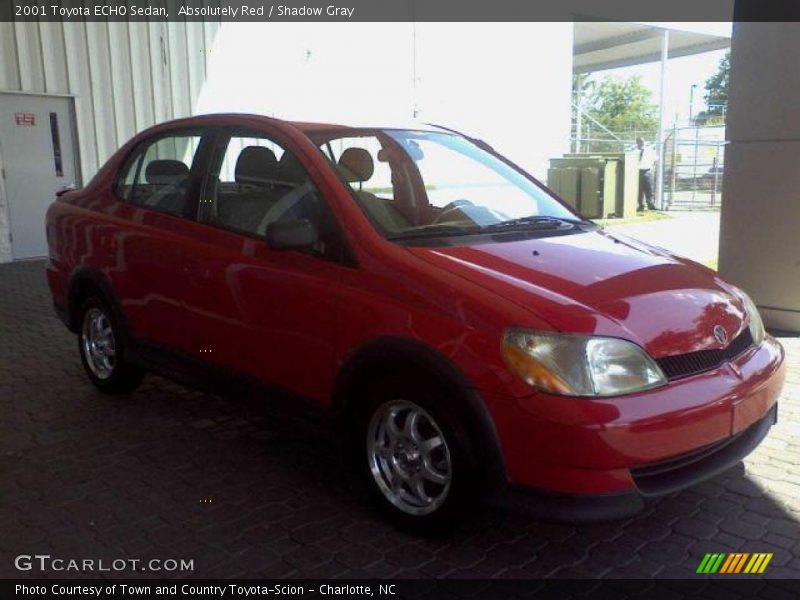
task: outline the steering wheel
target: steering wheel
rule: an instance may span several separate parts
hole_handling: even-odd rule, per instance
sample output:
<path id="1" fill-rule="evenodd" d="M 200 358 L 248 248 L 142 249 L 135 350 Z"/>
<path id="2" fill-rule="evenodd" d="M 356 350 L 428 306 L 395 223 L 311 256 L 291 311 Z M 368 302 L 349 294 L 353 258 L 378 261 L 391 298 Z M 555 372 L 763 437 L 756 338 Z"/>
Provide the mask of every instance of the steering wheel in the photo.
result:
<path id="1" fill-rule="evenodd" d="M 467 199 L 461 198 L 462 199 L 457 199 L 445 205 L 433 221 L 433 224 L 436 224 L 446 222 L 445 216 L 449 213 L 451 213 L 465 206 L 474 206 L 473 202 Z"/>

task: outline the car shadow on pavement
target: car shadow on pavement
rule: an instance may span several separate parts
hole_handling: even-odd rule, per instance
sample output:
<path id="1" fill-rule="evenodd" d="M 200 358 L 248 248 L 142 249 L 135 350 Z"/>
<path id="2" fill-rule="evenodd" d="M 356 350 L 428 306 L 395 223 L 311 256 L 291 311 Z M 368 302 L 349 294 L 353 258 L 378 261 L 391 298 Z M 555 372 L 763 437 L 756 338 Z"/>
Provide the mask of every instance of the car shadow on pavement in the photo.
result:
<path id="1" fill-rule="evenodd" d="M 336 440 L 313 424 L 272 414 L 259 398 L 226 398 L 197 391 L 151 376 L 138 392 L 122 399 L 98 395 L 87 383 L 78 383 L 82 400 L 58 427 L 70 435 L 63 441 L 23 455 L 24 483 L 29 491 L 37 474 L 43 484 L 41 501 L 30 503 L 26 521 L 41 531 L 40 550 L 84 556 L 176 557 L 194 559 L 194 572 L 174 575 L 205 577 L 440 577 L 456 578 L 621 577 L 696 577 L 696 569 L 706 552 L 775 552 L 771 571 L 794 576 L 795 546 L 800 529 L 794 516 L 750 475 L 741 464 L 713 480 L 649 504 L 643 513 L 625 521 L 588 525 L 554 523 L 490 509 L 477 510 L 455 532 L 436 538 L 416 538 L 393 528 L 377 515 Z"/>

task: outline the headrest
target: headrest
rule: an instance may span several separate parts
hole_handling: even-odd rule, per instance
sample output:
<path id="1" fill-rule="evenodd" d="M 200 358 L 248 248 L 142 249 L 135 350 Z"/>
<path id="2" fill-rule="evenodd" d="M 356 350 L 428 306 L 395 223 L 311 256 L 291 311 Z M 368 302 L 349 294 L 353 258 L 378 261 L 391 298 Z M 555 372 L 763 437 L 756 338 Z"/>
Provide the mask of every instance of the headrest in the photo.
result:
<path id="1" fill-rule="evenodd" d="M 278 166 L 278 162 L 274 153 L 271 149 L 261 146 L 249 146 L 242 149 L 237 159 L 235 170 L 235 179 L 237 183 L 249 183 L 262 184 L 274 181 L 276 178 Z"/>
<path id="2" fill-rule="evenodd" d="M 175 184 L 187 178 L 189 174 L 189 169 L 187 165 L 180 160 L 160 159 L 151 161 L 147 166 L 145 172 L 145 178 L 148 183 L 153 184 L 166 185 Z"/>
<path id="3" fill-rule="evenodd" d="M 308 177 L 306 170 L 297 158 L 290 151 L 285 151 L 278 164 L 279 180 L 286 182 L 298 184 L 304 183 Z"/>
<path id="4" fill-rule="evenodd" d="M 374 170 L 374 163 L 372 157 L 368 151 L 362 148 L 351 147 L 345 150 L 340 157 L 338 164 L 340 170 L 348 183 L 357 182 L 363 182 L 368 180 L 372 177 Z"/>

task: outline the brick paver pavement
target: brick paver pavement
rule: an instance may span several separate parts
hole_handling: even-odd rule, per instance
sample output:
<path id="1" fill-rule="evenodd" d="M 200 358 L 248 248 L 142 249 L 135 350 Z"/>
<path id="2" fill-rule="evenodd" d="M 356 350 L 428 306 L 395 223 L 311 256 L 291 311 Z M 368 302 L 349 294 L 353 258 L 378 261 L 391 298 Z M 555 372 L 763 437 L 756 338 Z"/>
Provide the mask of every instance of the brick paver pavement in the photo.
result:
<path id="1" fill-rule="evenodd" d="M 260 403 L 197 392 L 153 376 L 130 398 L 108 398 L 96 392 L 83 375 L 74 338 L 53 316 L 41 261 L 0 265 L 0 577 L 23 576 L 12 565 L 19 554 L 44 554 L 67 559 L 173 558 L 194 559 L 195 577 L 487 577 L 691 577 L 705 552 L 764 551 L 775 553 L 766 575 L 800 577 L 800 342 L 785 339 L 792 365 L 780 412 L 780 422 L 757 452 L 735 469 L 709 482 L 657 502 L 636 518 L 611 524 L 575 526 L 537 522 L 518 515 L 484 511 L 446 539 L 418 539 L 396 531 L 375 516 L 349 470 L 341 464 L 335 442 L 290 421 L 269 416 Z M 45 576 L 78 575 L 48 571 Z"/>

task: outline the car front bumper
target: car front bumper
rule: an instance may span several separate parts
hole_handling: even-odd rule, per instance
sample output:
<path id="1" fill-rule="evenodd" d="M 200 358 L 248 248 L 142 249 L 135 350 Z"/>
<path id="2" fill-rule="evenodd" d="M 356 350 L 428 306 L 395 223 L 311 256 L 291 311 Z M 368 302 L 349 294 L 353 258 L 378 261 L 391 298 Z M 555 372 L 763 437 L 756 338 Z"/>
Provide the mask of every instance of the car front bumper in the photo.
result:
<path id="1" fill-rule="evenodd" d="M 674 381 L 658 389 L 614 399 L 575 399 L 539 394 L 520 399 L 495 396 L 484 396 L 502 447 L 507 479 L 512 488 L 528 488 L 554 497 L 558 506 L 566 498 L 584 497 L 597 507 L 607 504 L 641 505 L 644 498 L 672 492 L 693 485 L 734 465 L 755 448 L 777 418 L 777 402 L 785 376 L 783 349 L 775 339 L 768 337 L 761 345 L 751 348 L 731 362 L 711 371 Z"/>
<path id="2" fill-rule="evenodd" d="M 574 495 L 555 493 L 523 486 L 511 485 L 501 489 L 489 500 L 496 506 L 550 520 L 576 522 L 594 522 L 625 518 L 636 514 L 643 509 L 648 498 L 659 496 L 683 489 L 715 476 L 733 467 L 757 447 L 766 436 L 773 424 L 777 422 L 778 405 L 774 404 L 765 416 L 740 433 L 698 450 L 662 462 L 631 470 L 631 474 L 636 486 L 634 490 L 601 494 Z"/>

